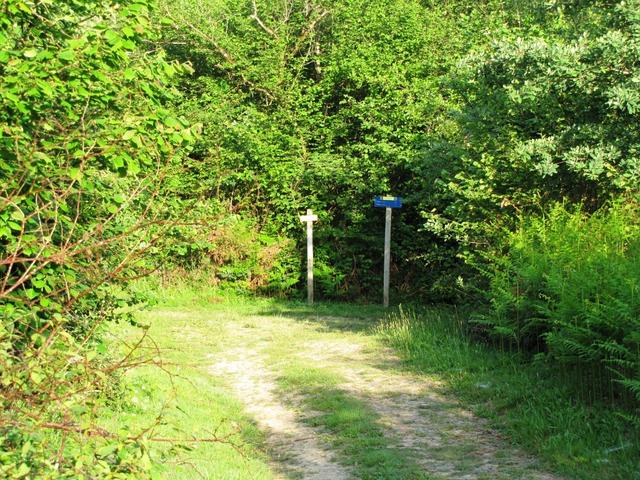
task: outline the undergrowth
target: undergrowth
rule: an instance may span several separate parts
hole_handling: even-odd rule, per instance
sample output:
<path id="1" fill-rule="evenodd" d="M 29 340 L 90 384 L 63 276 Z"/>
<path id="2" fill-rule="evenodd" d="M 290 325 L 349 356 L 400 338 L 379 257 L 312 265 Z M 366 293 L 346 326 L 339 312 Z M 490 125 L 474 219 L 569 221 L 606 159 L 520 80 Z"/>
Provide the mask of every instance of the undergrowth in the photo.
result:
<path id="1" fill-rule="evenodd" d="M 577 391 L 585 402 L 601 401 L 633 407 L 640 406 L 640 224 L 635 202 L 614 204 L 589 216 L 580 210 L 558 205 L 542 216 L 523 219 L 519 230 L 508 235 L 506 252 L 490 259 L 492 267 L 486 273 L 491 283 L 486 293 L 490 305 L 489 313 L 475 316 L 475 320 L 504 343 L 536 356 L 537 360 L 552 368 L 566 370 L 571 378 L 576 378 L 586 387 Z"/>

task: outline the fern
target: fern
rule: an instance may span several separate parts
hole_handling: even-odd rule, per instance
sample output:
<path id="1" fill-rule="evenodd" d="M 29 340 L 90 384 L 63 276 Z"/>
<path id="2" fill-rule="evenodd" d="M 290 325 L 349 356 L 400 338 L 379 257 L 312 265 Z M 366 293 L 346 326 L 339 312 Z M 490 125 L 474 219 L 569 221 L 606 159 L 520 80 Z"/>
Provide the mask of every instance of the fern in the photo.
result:
<path id="1" fill-rule="evenodd" d="M 508 238 L 507 254 L 495 259 L 487 295 L 493 310 L 479 322 L 496 335 L 516 341 L 524 348 L 544 351 L 560 365 L 567 364 L 579 367 L 589 382 L 609 382 L 605 386 L 590 385 L 586 387 L 602 392 L 622 387 L 639 399 L 637 389 L 640 382 L 640 222 L 637 205 L 619 203 L 590 215 L 577 210 L 569 211 L 559 204 L 543 217 L 523 219 L 520 228 Z M 612 373 L 605 376 L 595 371 Z"/>

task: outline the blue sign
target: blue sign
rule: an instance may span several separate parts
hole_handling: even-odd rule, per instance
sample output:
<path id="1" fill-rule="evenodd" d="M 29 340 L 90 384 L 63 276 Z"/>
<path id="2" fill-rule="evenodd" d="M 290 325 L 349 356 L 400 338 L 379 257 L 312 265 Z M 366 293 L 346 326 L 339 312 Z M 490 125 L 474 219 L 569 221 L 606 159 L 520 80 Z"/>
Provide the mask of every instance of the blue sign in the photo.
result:
<path id="1" fill-rule="evenodd" d="M 383 208 L 402 208 L 402 197 L 386 196 L 378 196 L 374 198 L 374 207 Z"/>

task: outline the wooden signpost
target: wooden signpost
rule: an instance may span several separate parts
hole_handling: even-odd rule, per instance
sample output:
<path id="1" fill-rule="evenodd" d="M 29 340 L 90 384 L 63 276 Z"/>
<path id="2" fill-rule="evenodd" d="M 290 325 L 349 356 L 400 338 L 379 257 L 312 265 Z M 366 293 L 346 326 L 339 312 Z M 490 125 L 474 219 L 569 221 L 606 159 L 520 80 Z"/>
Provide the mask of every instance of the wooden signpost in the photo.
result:
<path id="1" fill-rule="evenodd" d="M 392 209 L 402 207 L 402 197 L 384 196 L 379 196 L 374 198 L 374 207 L 381 208 L 385 208 L 385 230 L 384 253 L 383 293 L 383 302 L 385 308 L 389 306 L 390 261 L 391 256 L 390 251 L 391 227 Z"/>
<path id="2" fill-rule="evenodd" d="M 311 209 L 307 209 L 307 214 L 299 217 L 302 223 L 307 222 L 306 232 L 307 230 L 307 276 L 308 298 L 308 303 L 313 305 L 314 297 L 313 274 L 313 223 L 318 220 L 318 216 L 313 214 Z"/>

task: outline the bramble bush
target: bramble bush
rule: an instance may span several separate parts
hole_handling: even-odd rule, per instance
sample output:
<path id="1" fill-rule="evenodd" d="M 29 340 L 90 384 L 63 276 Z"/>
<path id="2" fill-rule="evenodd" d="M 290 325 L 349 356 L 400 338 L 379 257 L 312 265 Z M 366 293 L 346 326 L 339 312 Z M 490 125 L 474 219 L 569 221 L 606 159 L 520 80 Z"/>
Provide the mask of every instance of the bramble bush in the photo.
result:
<path id="1" fill-rule="evenodd" d="M 187 66 L 166 60 L 161 52 L 147 49 L 155 34 L 150 22 L 150 3 L 146 0 L 74 0 L 70 2 L 7 0 L 0 7 L 0 477 L 5 478 L 145 478 L 151 464 L 142 438 L 126 430 L 108 433 L 96 426 L 96 419 L 106 400 L 99 394 L 112 384 L 114 373 L 142 361 L 138 356 L 106 361 L 106 347 L 96 334 L 105 320 L 121 318 L 117 311 L 133 300 L 125 289 L 127 281 L 144 271 L 143 254 L 161 238 L 168 218 L 157 203 L 165 171 L 194 137 L 194 130 L 165 107 L 174 95 L 168 86 L 174 76 L 187 72 Z"/>
<path id="2" fill-rule="evenodd" d="M 225 211 L 224 207 L 214 200 L 182 200 L 176 210 L 182 212 L 177 220 L 164 231 L 163 237 L 145 254 L 144 262 L 157 271 L 156 279 L 162 285 L 199 283 L 203 281 L 224 289 L 231 289 L 241 292 L 282 296 L 294 293 L 294 288 L 299 282 L 301 257 L 296 253 L 294 243 L 288 238 L 260 227 L 257 220 L 248 215 L 242 216 Z"/>

